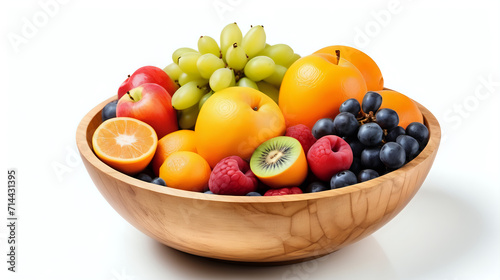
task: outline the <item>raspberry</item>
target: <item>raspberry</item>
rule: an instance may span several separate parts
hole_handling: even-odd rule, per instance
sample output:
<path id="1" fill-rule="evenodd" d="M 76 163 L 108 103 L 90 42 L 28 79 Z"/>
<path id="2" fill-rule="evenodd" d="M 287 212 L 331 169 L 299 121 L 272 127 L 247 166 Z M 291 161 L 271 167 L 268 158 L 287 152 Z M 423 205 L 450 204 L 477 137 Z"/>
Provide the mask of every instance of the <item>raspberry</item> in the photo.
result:
<path id="1" fill-rule="evenodd" d="M 330 180 L 332 176 L 341 171 L 349 169 L 353 161 L 353 154 L 350 146 L 346 141 L 339 137 L 334 135 L 327 135 L 319 139 L 310 149 L 307 155 L 307 161 L 312 172 L 321 180 L 326 181 Z"/>
<path id="2" fill-rule="evenodd" d="M 237 156 L 230 156 L 221 160 L 213 169 L 209 181 L 209 190 L 215 194 L 228 195 L 244 195 L 257 189 L 258 182 L 256 177 L 250 169 L 249 164 L 241 158 Z"/>
<path id="3" fill-rule="evenodd" d="M 307 126 L 302 124 L 298 124 L 298 125 L 291 126 L 286 129 L 286 132 L 285 136 L 288 136 L 292 137 L 296 139 L 300 142 L 303 149 L 306 155 L 311 146 L 316 142 L 316 138 L 313 135 L 311 131 Z"/>
<path id="4" fill-rule="evenodd" d="M 274 189 L 270 189 L 263 195 L 266 196 L 275 196 L 293 194 L 301 194 L 303 193 L 301 189 L 297 187 L 283 187 L 285 188 Z"/>

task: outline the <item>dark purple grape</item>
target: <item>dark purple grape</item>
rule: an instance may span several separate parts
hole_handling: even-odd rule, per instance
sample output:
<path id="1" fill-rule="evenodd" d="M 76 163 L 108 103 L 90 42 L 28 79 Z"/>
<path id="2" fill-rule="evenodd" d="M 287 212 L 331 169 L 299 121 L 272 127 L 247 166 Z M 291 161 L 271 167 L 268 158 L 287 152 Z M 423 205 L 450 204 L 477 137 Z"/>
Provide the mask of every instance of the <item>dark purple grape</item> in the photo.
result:
<path id="1" fill-rule="evenodd" d="M 379 147 L 370 147 L 365 149 L 364 149 L 361 155 L 361 163 L 364 168 L 370 169 L 379 170 L 384 168 L 384 165 L 380 158 L 380 152 L 381 148 Z"/>
<path id="2" fill-rule="evenodd" d="M 327 187 L 326 183 L 318 181 L 316 181 L 311 183 L 306 187 L 305 192 L 307 193 L 311 193 L 323 191 L 330 189 L 330 188 Z"/>
<path id="3" fill-rule="evenodd" d="M 382 129 L 386 129 L 389 130 L 394 128 L 398 126 L 399 122 L 399 117 L 397 113 L 397 112 L 392 109 L 386 108 L 382 109 L 381 109 L 376 113 L 375 118 L 376 116 L 376 121 Z"/>
<path id="4" fill-rule="evenodd" d="M 107 104 L 106 104 L 101 113 L 103 123 L 106 120 L 117 117 L 116 116 L 116 109 L 118 100 L 113 100 L 115 101 L 112 101 Z"/>
<path id="5" fill-rule="evenodd" d="M 382 141 L 383 137 L 383 131 L 381 127 L 376 123 L 368 123 L 361 125 L 358 131 L 357 135 L 359 140 L 363 145 L 368 146 L 375 146 L 379 145 Z"/>
<path id="6" fill-rule="evenodd" d="M 406 160 L 406 153 L 404 148 L 399 144 L 395 142 L 389 142 L 382 146 L 382 147 L 380 151 L 380 159 L 386 167 L 393 169 L 396 169 L 401 167 L 405 164 Z"/>
<path id="7" fill-rule="evenodd" d="M 363 182 L 379 177 L 379 173 L 376 171 L 372 169 L 365 169 L 361 171 L 360 171 L 357 178 L 359 182 Z"/>
<path id="8" fill-rule="evenodd" d="M 329 118 L 325 118 L 318 120 L 315 124 L 312 129 L 312 133 L 315 138 L 318 139 L 326 135 L 331 135 L 335 134 L 333 119 Z"/>
<path id="9" fill-rule="evenodd" d="M 408 135 L 401 135 L 396 138 L 396 143 L 400 144 L 404 149 L 405 150 L 407 162 L 412 160 L 414 158 L 419 154 L 419 144 L 417 140 L 412 137 Z"/>
<path id="10" fill-rule="evenodd" d="M 419 142 L 419 146 L 420 150 L 424 150 L 423 149 L 426 145 L 429 139 L 429 133 L 428 129 L 424 124 L 417 122 L 412 122 L 407 126 L 406 130 L 406 134 L 413 137 L 414 138 Z"/>
<path id="11" fill-rule="evenodd" d="M 330 185 L 331 189 L 335 189 L 344 187 L 355 184 L 357 183 L 357 179 L 355 174 L 351 171 L 349 170 L 345 170 L 339 172 L 333 176 L 332 177 L 330 181 Z"/>
<path id="12" fill-rule="evenodd" d="M 370 112 L 376 113 L 380 107 L 382 103 L 382 97 L 379 93 L 372 91 L 368 91 L 365 95 L 362 101 L 361 105 L 363 112 L 368 114 Z"/>
<path id="13" fill-rule="evenodd" d="M 353 98 L 351 98 L 342 103 L 339 109 L 340 112 L 347 112 L 352 114 L 355 116 L 357 116 L 361 110 L 361 107 L 359 101 Z"/>
<path id="14" fill-rule="evenodd" d="M 353 153 L 353 157 L 357 157 L 358 159 L 361 155 L 361 152 L 365 149 L 365 145 L 362 144 L 357 137 L 356 138 L 350 139 L 347 140 L 347 141 L 350 146 Z"/>
<path id="15" fill-rule="evenodd" d="M 395 142 L 398 136 L 403 135 L 405 135 L 405 130 L 403 127 L 399 126 L 396 127 L 388 131 L 387 135 L 385 137 L 385 141 L 388 142 Z"/>
<path id="16" fill-rule="evenodd" d="M 335 129 L 335 134 L 341 137 L 348 137 L 354 135 L 357 131 L 359 127 L 359 124 L 356 118 L 353 114 L 346 112 L 342 112 L 337 115 L 333 121 L 334 131 Z"/>

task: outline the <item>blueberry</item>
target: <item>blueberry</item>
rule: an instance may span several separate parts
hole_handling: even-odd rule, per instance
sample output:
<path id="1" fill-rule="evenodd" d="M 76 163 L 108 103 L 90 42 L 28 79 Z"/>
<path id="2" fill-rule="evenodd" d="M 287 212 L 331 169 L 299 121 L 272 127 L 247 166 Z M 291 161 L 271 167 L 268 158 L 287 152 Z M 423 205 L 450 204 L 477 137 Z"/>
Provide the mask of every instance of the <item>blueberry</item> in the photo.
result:
<path id="1" fill-rule="evenodd" d="M 384 166 L 384 165 L 380 158 L 380 152 L 381 148 L 379 147 L 371 147 L 364 149 L 361 155 L 361 163 L 363 167 L 370 169 L 379 170 L 385 167 Z"/>
<path id="2" fill-rule="evenodd" d="M 214 194 L 212 191 L 208 190 L 203 193 L 207 194 Z"/>
<path id="3" fill-rule="evenodd" d="M 363 182 L 379 177 L 379 173 L 376 171 L 372 169 L 364 169 L 358 173 L 358 177 L 357 177 L 359 182 Z"/>
<path id="4" fill-rule="evenodd" d="M 306 193 L 312 193 L 324 191 L 329 189 L 326 184 L 322 182 L 317 181 L 309 184 L 305 190 Z"/>
<path id="5" fill-rule="evenodd" d="M 424 150 L 423 149 L 426 145 L 429 139 L 429 133 L 428 129 L 424 124 L 417 122 L 412 122 L 407 126 L 406 130 L 406 134 L 413 137 L 414 138 L 418 141 L 420 150 Z"/>
<path id="6" fill-rule="evenodd" d="M 344 187 L 358 183 L 357 182 L 357 180 L 356 176 L 352 171 L 348 170 L 344 170 L 339 172 L 333 176 L 332 177 L 330 181 L 330 185 L 331 189 L 341 188 Z"/>
<path id="7" fill-rule="evenodd" d="M 362 101 L 361 105 L 363 112 L 367 113 L 371 112 L 376 113 L 380 107 L 382 103 L 382 96 L 378 93 L 376 92 L 370 91 L 365 94 L 365 95 Z"/>
<path id="8" fill-rule="evenodd" d="M 383 146 L 380 151 L 380 159 L 386 167 L 393 169 L 396 169 L 401 167 L 405 164 L 406 160 L 406 153 L 404 148 L 399 144 L 395 142 L 389 142 L 384 145 Z"/>
<path id="9" fill-rule="evenodd" d="M 351 98 L 342 103 L 339 109 L 340 112 L 348 112 L 356 116 L 358 115 L 361 109 L 361 107 L 359 101 L 353 98 Z"/>
<path id="10" fill-rule="evenodd" d="M 326 135 L 331 135 L 335 134 L 334 126 L 333 123 L 333 119 L 329 118 L 325 118 L 318 120 L 315 124 L 312 129 L 312 133 L 315 138 L 318 139 Z"/>
<path id="11" fill-rule="evenodd" d="M 254 191 L 248 193 L 244 196 L 263 196 L 259 193 Z"/>
<path id="12" fill-rule="evenodd" d="M 101 113 L 102 119 L 103 122 L 111 118 L 115 118 L 116 116 L 116 109 L 118 100 L 113 100 L 115 101 L 112 101 L 107 104 L 106 104 Z"/>
<path id="13" fill-rule="evenodd" d="M 333 126 L 337 136 L 346 137 L 354 135 L 357 131 L 359 127 L 359 124 L 356 118 L 352 113 L 346 112 L 342 112 L 337 115 L 333 121 Z"/>
<path id="14" fill-rule="evenodd" d="M 396 111 L 393 110 L 388 108 L 385 108 L 378 111 L 375 116 L 376 117 L 376 121 L 382 129 L 386 129 L 389 130 L 394 128 L 398 126 L 399 122 L 399 117 Z"/>
<path id="15" fill-rule="evenodd" d="M 419 154 L 419 144 L 417 140 L 412 137 L 408 135 L 401 135 L 396 138 L 396 143 L 400 144 L 404 149 L 406 154 L 407 161 L 411 161 L 414 158 Z"/>
<path id="16" fill-rule="evenodd" d="M 375 146 L 379 145 L 382 141 L 383 137 L 383 131 L 381 127 L 376 123 L 371 122 L 373 123 L 368 123 L 361 125 L 358 131 L 358 138 L 361 143 L 367 146 Z"/>
<path id="17" fill-rule="evenodd" d="M 161 178 L 159 177 L 154 178 L 151 182 L 151 183 L 163 186 L 167 186 L 166 185 L 165 181 Z"/>
<path id="18" fill-rule="evenodd" d="M 142 172 L 138 174 L 134 177 L 137 179 L 147 182 L 151 182 L 153 180 L 151 176 L 148 174 L 144 172 Z"/>
<path id="19" fill-rule="evenodd" d="M 403 135 L 405 134 L 405 130 L 403 127 L 399 126 L 389 130 L 388 131 L 387 135 L 385 137 L 385 141 L 388 142 L 395 142 L 398 136 Z"/>

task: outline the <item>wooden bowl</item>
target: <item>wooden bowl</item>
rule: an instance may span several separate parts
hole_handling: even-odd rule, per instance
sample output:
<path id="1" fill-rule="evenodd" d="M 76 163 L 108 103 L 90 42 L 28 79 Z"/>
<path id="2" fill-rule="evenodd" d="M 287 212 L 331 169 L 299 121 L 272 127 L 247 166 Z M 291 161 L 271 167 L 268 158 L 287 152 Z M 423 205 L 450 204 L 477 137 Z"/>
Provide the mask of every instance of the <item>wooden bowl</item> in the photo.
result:
<path id="1" fill-rule="evenodd" d="M 371 234 L 395 217 L 409 202 L 423 183 L 434 161 L 440 141 L 441 133 L 438 121 L 426 108 L 418 104 L 430 133 L 429 143 L 419 156 L 399 169 L 372 180 L 343 188 L 314 193 L 280 196 L 258 197 L 213 195 L 168 188 L 141 181 L 112 169 L 97 158 L 92 149 L 92 134 L 101 122 L 101 110 L 113 97 L 103 102 L 90 111 L 79 124 L 76 135 L 77 145 L 85 166 L 94 183 L 104 197 L 117 212 L 131 224 L 144 233 L 167 246 L 196 255 L 230 261 L 261 263 L 280 263 L 295 262 L 323 256 L 362 239 Z"/>

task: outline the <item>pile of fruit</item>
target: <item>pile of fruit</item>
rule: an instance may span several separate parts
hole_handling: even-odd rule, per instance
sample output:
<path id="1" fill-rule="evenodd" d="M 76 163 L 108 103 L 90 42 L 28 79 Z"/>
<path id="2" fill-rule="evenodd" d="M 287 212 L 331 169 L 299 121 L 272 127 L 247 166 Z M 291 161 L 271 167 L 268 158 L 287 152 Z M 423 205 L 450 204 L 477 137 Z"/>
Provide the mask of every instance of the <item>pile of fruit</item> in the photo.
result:
<path id="1" fill-rule="evenodd" d="M 163 69 L 152 66 L 141 67 L 126 79 L 118 89 L 118 99 L 107 104 L 102 111 L 102 123 L 93 134 L 92 143 L 95 154 L 112 168 L 141 180 L 168 187 L 211 194 L 259 196 L 281 195 L 323 191 L 347 186 L 363 182 L 400 168 L 413 159 L 423 150 L 429 139 L 429 133 L 417 105 L 409 98 L 398 92 L 384 89 L 384 82 L 380 69 L 369 56 L 357 49 L 345 46 L 328 46 L 302 58 L 286 44 L 267 44 L 264 26 L 252 26 L 244 36 L 236 23 L 230 23 L 220 33 L 220 45 L 210 36 L 200 36 L 197 50 L 185 47 L 173 51 L 172 62 Z"/>

